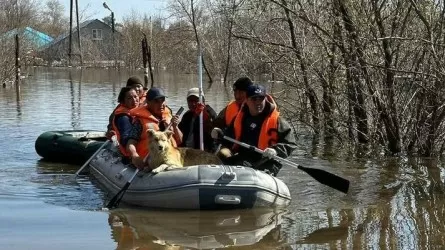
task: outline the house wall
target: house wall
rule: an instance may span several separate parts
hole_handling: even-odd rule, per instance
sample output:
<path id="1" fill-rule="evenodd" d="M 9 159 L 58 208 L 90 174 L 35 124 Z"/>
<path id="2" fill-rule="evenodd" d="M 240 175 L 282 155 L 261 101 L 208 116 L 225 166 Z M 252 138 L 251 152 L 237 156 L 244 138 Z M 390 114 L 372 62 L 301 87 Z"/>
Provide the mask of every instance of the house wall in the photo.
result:
<path id="1" fill-rule="evenodd" d="M 80 28 L 83 61 L 91 64 L 107 61 L 112 61 L 120 59 L 119 47 L 121 34 L 117 32 L 114 33 L 115 39 L 113 37 L 112 28 L 97 19 Z M 44 57 L 48 62 L 68 60 L 69 42 L 69 35 L 59 41 L 51 45 L 48 49 L 44 51 Z M 79 51 L 77 35 L 77 28 L 72 35 L 72 60 L 74 63 L 79 60 L 80 51 Z M 101 40 L 93 39 L 93 30 L 101 30 L 102 36 Z"/>

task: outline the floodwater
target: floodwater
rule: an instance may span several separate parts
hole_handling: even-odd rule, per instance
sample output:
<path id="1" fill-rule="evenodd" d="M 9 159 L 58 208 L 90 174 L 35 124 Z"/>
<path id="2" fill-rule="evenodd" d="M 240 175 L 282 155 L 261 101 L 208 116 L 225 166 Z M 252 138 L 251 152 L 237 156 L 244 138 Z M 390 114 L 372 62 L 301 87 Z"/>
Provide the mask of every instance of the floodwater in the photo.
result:
<path id="1" fill-rule="evenodd" d="M 130 74 L 109 69 L 98 70 L 88 69 L 50 69 L 34 68 L 26 71 L 29 75 L 21 86 L 20 96 L 16 95 L 15 86 L 9 86 L 0 89 L 0 180 L 0 249 L 216 249 L 227 248 L 260 249 L 438 249 L 445 245 L 444 167 L 434 159 L 387 158 L 381 156 L 373 159 L 353 160 L 349 153 L 331 149 L 326 145 L 313 144 L 309 137 L 299 132 L 299 149 L 291 159 L 304 166 L 320 168 L 347 178 L 351 181 L 351 188 L 347 195 L 321 184 L 300 170 L 284 166 L 279 176 L 289 187 L 293 199 L 290 206 L 283 210 L 188 211 L 154 211 L 126 207 L 104 212 L 102 207 L 106 201 L 105 195 L 89 177 L 73 178 L 73 173 L 81 166 L 41 161 L 34 148 L 34 143 L 38 135 L 49 130 L 87 129 L 105 130 L 108 116 L 115 106 L 118 93 Z M 186 89 L 197 85 L 196 75 L 175 75 L 164 73 L 156 75 L 157 85 L 166 89 L 169 104 L 174 111 L 185 104 Z M 231 95 L 218 82 L 206 94 L 207 103 L 219 112 Z"/>

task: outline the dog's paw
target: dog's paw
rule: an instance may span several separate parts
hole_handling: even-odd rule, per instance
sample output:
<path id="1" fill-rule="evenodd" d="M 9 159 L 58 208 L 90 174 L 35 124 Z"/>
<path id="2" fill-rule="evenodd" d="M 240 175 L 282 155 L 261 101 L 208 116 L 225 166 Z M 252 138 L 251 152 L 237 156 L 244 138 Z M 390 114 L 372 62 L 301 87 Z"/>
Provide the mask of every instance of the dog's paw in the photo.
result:
<path id="1" fill-rule="evenodd" d="M 172 170 L 177 168 L 181 168 L 181 166 L 173 165 L 168 166 L 165 170 L 166 171 Z"/>
<path id="2" fill-rule="evenodd" d="M 152 170 L 152 173 L 155 174 L 159 173 L 166 170 L 167 168 L 168 170 L 169 165 L 165 164 L 163 164 L 158 167 Z"/>

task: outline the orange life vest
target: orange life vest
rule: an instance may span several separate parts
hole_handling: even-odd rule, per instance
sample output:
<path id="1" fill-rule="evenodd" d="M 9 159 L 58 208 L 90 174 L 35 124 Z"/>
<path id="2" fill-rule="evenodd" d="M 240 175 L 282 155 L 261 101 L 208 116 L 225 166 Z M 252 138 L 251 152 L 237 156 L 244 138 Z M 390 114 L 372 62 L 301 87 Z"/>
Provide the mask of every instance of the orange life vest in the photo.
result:
<path id="1" fill-rule="evenodd" d="M 146 97 L 147 91 L 144 91 L 144 95 L 143 93 L 142 97 L 139 98 L 139 106 L 145 106 L 146 104 Z"/>
<path id="2" fill-rule="evenodd" d="M 227 105 L 225 113 L 225 125 L 228 127 L 231 123 L 238 113 L 240 109 L 240 106 L 233 100 Z"/>
<path id="3" fill-rule="evenodd" d="M 120 142 L 121 138 L 120 132 L 115 123 L 116 117 L 117 116 L 121 114 L 128 114 L 126 115 L 130 116 L 130 109 L 121 104 L 119 104 L 115 109 L 113 113 L 114 114 L 112 123 L 112 127 L 115 132 L 118 142 Z M 128 157 L 129 155 L 125 147 L 120 144 L 119 145 L 119 149 L 122 155 Z"/>
<path id="4" fill-rule="evenodd" d="M 258 145 L 254 145 L 263 151 L 265 149 L 278 143 L 278 121 L 279 113 L 275 107 L 272 112 L 266 117 L 262 124 L 260 133 L 260 137 L 258 141 Z M 242 132 L 242 124 L 244 113 L 242 110 L 236 115 L 234 123 L 234 127 L 235 139 L 240 141 Z M 268 101 L 273 104 L 275 103 L 271 96 L 267 96 Z M 235 152 L 238 148 L 238 144 L 233 144 L 235 145 L 232 148 Z"/>
<path id="5" fill-rule="evenodd" d="M 149 112 L 146 106 L 144 106 L 135 108 L 130 111 L 130 115 L 136 118 L 140 121 L 142 128 L 141 136 L 136 146 L 136 150 L 140 157 L 145 158 L 145 156 L 149 154 L 149 150 L 148 145 L 149 145 L 148 136 L 146 131 L 149 129 L 153 129 L 159 132 L 159 125 L 160 121 L 153 115 Z M 172 117 L 171 110 L 166 106 L 162 115 L 163 119 L 168 123 L 170 123 Z M 176 142 L 172 137 L 172 142 L 175 148 L 177 146 Z"/>

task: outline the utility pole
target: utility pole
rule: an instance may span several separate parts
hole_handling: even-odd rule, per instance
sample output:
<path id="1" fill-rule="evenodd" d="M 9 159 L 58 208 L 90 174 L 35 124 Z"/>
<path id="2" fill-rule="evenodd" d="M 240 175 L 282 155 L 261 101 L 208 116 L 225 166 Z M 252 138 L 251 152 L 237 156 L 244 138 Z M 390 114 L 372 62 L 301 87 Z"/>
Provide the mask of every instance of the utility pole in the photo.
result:
<path id="1" fill-rule="evenodd" d="M 82 51 L 81 43 L 80 30 L 79 15 L 78 0 L 76 0 L 76 14 L 77 30 L 77 34 L 79 50 L 80 64 L 80 66 L 83 66 L 83 62 Z"/>
<path id="2" fill-rule="evenodd" d="M 114 53 L 115 65 L 113 66 L 117 67 L 117 58 L 116 54 L 117 48 L 115 41 L 115 26 L 114 13 L 109 7 L 106 3 L 107 2 L 103 2 L 103 7 L 107 9 L 111 12 L 111 16 L 112 34 L 112 43 L 114 47 L 113 49 Z"/>
<path id="3" fill-rule="evenodd" d="M 71 62 L 72 54 L 72 27 L 73 19 L 72 15 L 73 9 L 73 0 L 70 0 L 70 23 L 69 40 L 69 44 L 68 59 L 69 57 L 68 66 L 70 67 L 72 66 Z"/>

